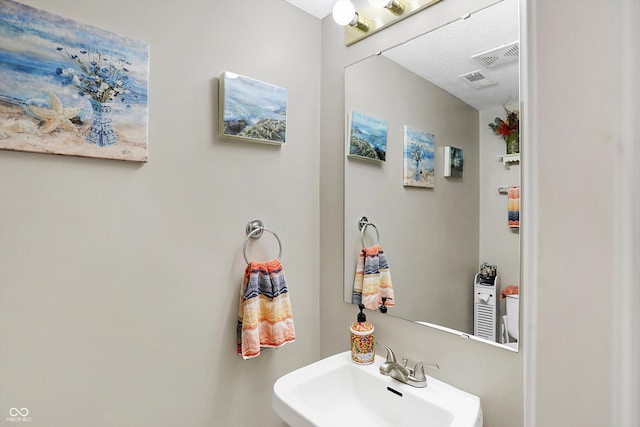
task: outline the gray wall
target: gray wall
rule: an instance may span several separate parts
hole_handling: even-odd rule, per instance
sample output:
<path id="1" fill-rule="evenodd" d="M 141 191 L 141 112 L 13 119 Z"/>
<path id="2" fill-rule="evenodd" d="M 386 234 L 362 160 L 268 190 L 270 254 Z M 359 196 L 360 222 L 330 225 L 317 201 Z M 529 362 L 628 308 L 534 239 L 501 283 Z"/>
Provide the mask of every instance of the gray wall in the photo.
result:
<path id="1" fill-rule="evenodd" d="M 29 0 L 29 4 L 57 14 L 150 43 L 149 164 L 0 151 L 0 425 L 16 425 L 6 421 L 10 407 L 29 408 L 33 427 L 135 426 L 140 427 L 282 425 L 269 404 L 274 380 L 286 372 L 319 358 L 318 250 L 319 246 L 319 193 L 320 21 L 282 1 L 233 1 L 167 0 L 127 1 Z M 258 217 L 279 234 L 284 246 L 283 263 L 290 290 L 297 335 L 297 341 L 244 362 L 235 352 L 235 330 L 239 289 L 245 266 L 242 254 L 246 222 Z M 289 89 L 288 142 L 280 147 L 217 138 L 217 76 L 226 69 Z M 251 245 L 253 258 L 274 257 L 278 250 L 268 234 Z"/>
<path id="2" fill-rule="evenodd" d="M 385 120 L 388 127 L 387 153 L 385 163 L 345 157 L 345 282 L 345 295 L 350 299 L 357 257 L 362 245 L 357 222 L 365 214 L 378 228 L 383 249 L 389 262 L 396 304 L 389 312 L 404 318 L 434 323 L 473 334 L 473 278 L 478 266 L 479 185 L 478 176 L 478 111 L 448 93 L 381 55 L 377 55 L 349 66 L 345 70 L 346 114 L 357 111 Z M 403 182 L 404 166 L 403 159 L 405 125 L 435 135 L 435 188 L 404 187 Z M 447 144 L 465 150 L 464 178 L 444 178 L 443 173 L 443 148 Z M 365 240 L 369 245 L 375 240 L 376 234 L 368 230 Z"/>
<path id="3" fill-rule="evenodd" d="M 277 376 L 319 357 L 348 349 L 348 326 L 355 310 L 342 302 L 342 208 L 343 66 L 448 19 L 464 15 L 469 1 L 446 1 L 449 18 L 426 12 L 347 49 L 342 44 L 342 33 L 329 18 L 322 21 L 322 44 L 318 21 L 279 1 L 123 1 L 31 0 L 27 3 L 97 26 L 151 42 L 150 163 L 146 165 L 0 151 L 0 424 L 11 407 L 29 407 L 33 426 L 141 426 L 282 425 L 268 407 L 271 385 Z M 639 366 L 640 294 L 637 285 L 639 258 L 638 120 L 640 93 L 636 76 L 640 67 L 638 6 L 634 0 L 613 2 L 560 0 L 554 2 L 530 1 L 527 12 L 528 48 L 525 132 L 531 143 L 523 153 L 523 173 L 531 187 L 524 213 L 531 223 L 524 231 L 525 330 L 521 353 L 513 353 L 391 318 L 372 315 L 377 335 L 406 357 L 437 360 L 443 369 L 433 375 L 482 397 L 487 427 L 521 425 L 524 411 L 528 426 L 638 426 Z M 282 236 L 299 341 L 245 363 L 234 354 L 235 305 L 243 264 L 240 254 L 246 220 L 259 215 Z M 281 149 L 219 140 L 216 136 L 216 75 L 228 69 L 289 88 L 291 142 Z M 282 191 L 269 193 L 274 203 L 267 209 L 255 201 L 257 181 Z M 526 380 L 523 397 L 523 357 Z"/>
<path id="4" fill-rule="evenodd" d="M 640 9 L 637 1 L 622 0 L 611 2 L 562 0 L 552 2 L 534 1 L 528 6 L 530 51 L 527 67 L 528 117 L 523 169 L 528 192 L 525 216 L 532 221 L 523 238 L 527 252 L 523 279 L 527 289 L 525 330 L 527 419 L 531 425 L 637 426 L 640 421 L 638 347 L 640 339 L 638 277 L 639 255 L 638 138 L 639 88 L 638 81 L 640 28 L 638 24 Z M 608 52 L 600 61 L 592 56 L 598 52 Z"/>

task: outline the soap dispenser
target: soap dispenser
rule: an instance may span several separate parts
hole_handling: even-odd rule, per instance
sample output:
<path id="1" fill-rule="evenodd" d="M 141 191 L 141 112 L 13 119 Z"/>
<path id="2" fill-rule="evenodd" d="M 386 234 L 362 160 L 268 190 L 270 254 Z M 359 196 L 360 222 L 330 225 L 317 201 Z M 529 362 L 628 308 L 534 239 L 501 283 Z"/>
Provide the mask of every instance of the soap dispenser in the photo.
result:
<path id="1" fill-rule="evenodd" d="M 365 308 L 363 304 L 359 304 L 360 313 L 357 316 L 357 321 L 352 324 L 350 328 L 351 346 L 351 353 L 352 359 L 355 363 L 364 365 L 373 363 L 375 358 L 374 343 L 374 326 L 366 320 L 366 316 L 363 311 Z"/>

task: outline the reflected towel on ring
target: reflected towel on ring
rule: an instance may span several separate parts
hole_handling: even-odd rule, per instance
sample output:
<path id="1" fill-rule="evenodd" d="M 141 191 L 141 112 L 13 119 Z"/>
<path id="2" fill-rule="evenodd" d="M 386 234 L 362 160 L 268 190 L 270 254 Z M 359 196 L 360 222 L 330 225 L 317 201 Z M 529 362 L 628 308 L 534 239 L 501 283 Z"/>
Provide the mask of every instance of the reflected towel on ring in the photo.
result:
<path id="1" fill-rule="evenodd" d="M 520 226 L 519 216 L 520 208 L 520 186 L 513 186 L 507 188 L 508 202 L 508 226 L 511 228 L 519 228 Z"/>
<path id="2" fill-rule="evenodd" d="M 245 360 L 259 355 L 262 347 L 279 347 L 289 342 L 295 341 L 295 330 L 287 285 L 280 260 L 276 259 L 268 262 L 250 262 L 246 267 L 240 295 L 237 331 L 237 351 Z"/>
<path id="3" fill-rule="evenodd" d="M 395 306 L 394 292 L 387 260 L 382 249 L 378 244 L 374 246 L 362 249 L 359 255 L 357 264 L 352 297 L 352 304 L 358 304 L 362 303 L 365 307 L 376 311 L 382 304 L 382 298 L 386 298 L 384 306 L 391 307 Z"/>

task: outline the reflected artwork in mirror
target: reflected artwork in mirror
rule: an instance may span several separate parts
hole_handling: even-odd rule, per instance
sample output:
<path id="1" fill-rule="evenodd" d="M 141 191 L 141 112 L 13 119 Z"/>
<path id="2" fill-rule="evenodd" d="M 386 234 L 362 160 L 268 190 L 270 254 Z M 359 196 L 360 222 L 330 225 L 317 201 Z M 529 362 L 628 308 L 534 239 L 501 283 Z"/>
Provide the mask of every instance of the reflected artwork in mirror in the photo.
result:
<path id="1" fill-rule="evenodd" d="M 507 156 L 507 140 L 514 141 L 513 130 L 494 131 L 497 118 L 507 122 L 507 114 L 520 111 L 519 87 L 519 0 L 503 0 L 351 65 L 345 67 L 345 112 L 358 111 L 387 122 L 386 162 L 362 162 L 345 155 L 344 216 L 344 300 L 351 304 L 358 259 L 365 242 L 377 241 L 378 235 L 362 236 L 357 223 L 365 215 L 379 232 L 379 246 L 383 247 L 394 289 L 394 301 L 387 314 L 517 350 L 520 277 L 520 152 Z M 429 136 L 434 151 L 422 150 L 420 156 L 412 155 L 404 133 L 407 126 Z M 445 147 L 455 147 L 464 153 L 464 174 L 445 174 Z M 431 171 L 429 185 L 405 185 L 407 157 L 411 163 L 412 180 L 420 183 L 420 170 Z"/>

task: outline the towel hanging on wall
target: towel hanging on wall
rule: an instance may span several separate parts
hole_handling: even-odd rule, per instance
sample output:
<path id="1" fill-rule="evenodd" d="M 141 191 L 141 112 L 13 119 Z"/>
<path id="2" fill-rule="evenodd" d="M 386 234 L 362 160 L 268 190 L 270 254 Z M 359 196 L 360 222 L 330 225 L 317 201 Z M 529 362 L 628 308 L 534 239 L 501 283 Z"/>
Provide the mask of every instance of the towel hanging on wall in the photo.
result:
<path id="1" fill-rule="evenodd" d="M 240 296 L 237 332 L 237 351 L 245 360 L 259 355 L 262 347 L 280 347 L 287 343 L 295 341 L 295 330 L 287 286 L 282 266 L 280 260 L 276 259 L 268 262 L 259 262 L 251 261 L 246 267 Z"/>
<path id="2" fill-rule="evenodd" d="M 295 329 L 293 321 L 288 288 L 280 259 L 282 255 L 282 245 L 280 239 L 276 233 L 264 227 L 264 223 L 259 220 L 251 220 L 246 227 L 247 236 L 243 248 L 244 259 L 247 263 L 240 292 L 237 329 L 237 353 L 246 359 L 258 356 L 262 347 L 268 347 L 277 348 L 287 343 L 295 341 Z M 247 245 L 250 239 L 257 239 L 261 237 L 264 231 L 270 232 L 279 244 L 279 253 L 278 258 L 265 262 L 249 261 L 247 257 Z"/>
<path id="3" fill-rule="evenodd" d="M 357 304 L 363 303 L 365 307 L 376 311 L 383 303 L 383 298 L 385 298 L 384 306 L 391 307 L 395 306 L 395 302 L 393 288 L 388 264 L 382 248 L 378 245 L 364 248 L 360 251 L 357 264 L 352 297 L 352 303 Z"/>
<path id="4" fill-rule="evenodd" d="M 519 213 L 520 209 L 520 186 L 512 186 L 507 188 L 508 202 L 508 226 L 515 229 L 520 227 Z"/>

